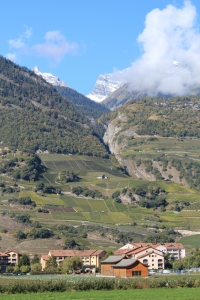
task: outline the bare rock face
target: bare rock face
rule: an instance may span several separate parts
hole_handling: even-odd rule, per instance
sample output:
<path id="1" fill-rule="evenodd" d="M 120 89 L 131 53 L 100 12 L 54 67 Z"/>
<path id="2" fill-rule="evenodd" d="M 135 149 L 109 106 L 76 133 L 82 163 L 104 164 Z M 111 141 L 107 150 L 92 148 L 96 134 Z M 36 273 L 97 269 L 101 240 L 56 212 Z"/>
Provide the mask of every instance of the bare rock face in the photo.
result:
<path id="1" fill-rule="evenodd" d="M 112 75 L 113 74 L 106 74 L 104 75 L 100 75 L 97 80 L 94 87 L 93 91 L 87 95 L 87 97 L 96 102 L 101 102 L 109 96 L 122 85 L 122 81 L 113 80 Z"/>
<path id="2" fill-rule="evenodd" d="M 67 86 L 65 82 L 60 80 L 59 78 L 55 76 L 50 73 L 44 73 L 40 72 L 38 67 L 36 67 L 38 66 L 34 67 L 32 71 L 37 75 L 40 76 L 49 83 L 53 85 L 54 86 L 68 87 Z"/>

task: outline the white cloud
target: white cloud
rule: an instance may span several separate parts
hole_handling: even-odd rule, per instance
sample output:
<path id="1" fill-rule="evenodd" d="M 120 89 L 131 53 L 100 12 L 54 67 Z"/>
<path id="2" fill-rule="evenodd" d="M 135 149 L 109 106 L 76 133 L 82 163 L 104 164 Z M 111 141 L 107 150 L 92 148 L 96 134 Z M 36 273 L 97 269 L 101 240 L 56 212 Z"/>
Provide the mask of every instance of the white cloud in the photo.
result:
<path id="1" fill-rule="evenodd" d="M 24 47 L 25 45 L 21 37 L 17 39 L 11 39 L 8 41 L 10 48 L 14 48 L 18 49 Z"/>
<path id="2" fill-rule="evenodd" d="M 44 39 L 45 39 L 44 43 L 40 44 L 38 44 L 32 47 L 33 51 L 39 55 L 40 56 L 46 57 L 58 63 L 59 62 L 63 59 L 66 54 L 74 54 L 77 52 L 78 48 L 78 44 L 73 42 L 68 42 L 65 37 L 65 36 L 60 33 L 60 31 L 56 30 L 58 31 L 48 31 L 45 35 Z"/>
<path id="3" fill-rule="evenodd" d="M 143 53 L 139 59 L 133 62 L 130 68 L 123 72 L 114 74 L 119 80 L 119 76 L 125 81 L 130 83 L 131 88 L 137 90 L 143 90 L 147 91 L 149 95 L 155 95 L 159 93 L 179 95 L 187 94 L 192 89 L 200 86 L 200 61 L 199 57 L 200 49 L 200 35 L 195 26 L 197 15 L 196 8 L 192 5 L 190 1 L 185 1 L 183 8 L 178 8 L 172 5 L 168 5 L 165 9 L 161 10 L 157 8 L 147 14 L 145 22 L 145 27 L 142 33 L 139 35 L 137 40 L 141 47 L 142 47 Z M 173 64 L 173 59 L 182 63 L 176 68 Z"/>
<path id="4" fill-rule="evenodd" d="M 43 43 L 37 44 L 32 46 L 28 46 L 28 41 L 32 35 L 33 31 L 31 27 L 25 26 L 26 30 L 16 39 L 10 39 L 8 42 L 10 49 L 13 49 L 14 53 L 9 52 L 6 57 L 12 60 L 16 61 L 20 55 L 28 55 L 26 54 L 33 55 L 37 55 L 48 58 L 53 62 L 59 63 L 67 54 L 75 54 L 79 47 L 77 43 L 67 41 L 66 37 L 58 30 L 46 32 Z"/>
<path id="5" fill-rule="evenodd" d="M 22 52 L 24 53 L 27 52 L 28 48 L 26 45 L 26 41 L 31 37 L 32 33 L 32 28 L 25 25 L 26 31 L 21 34 L 20 35 L 18 38 L 14 39 L 10 39 L 8 42 L 10 50 L 13 49 L 15 49 L 15 52 L 6 54 L 6 57 L 11 60 L 14 61 L 16 61 L 18 59 L 18 55 Z"/>
<path id="6" fill-rule="evenodd" d="M 25 25 L 26 30 L 23 35 L 23 37 L 28 38 L 30 38 L 32 36 L 33 32 L 32 28 L 30 27 L 28 27 Z"/>
<path id="7" fill-rule="evenodd" d="M 17 57 L 15 53 L 7 53 L 6 56 L 6 58 L 14 62 L 17 60 Z"/>

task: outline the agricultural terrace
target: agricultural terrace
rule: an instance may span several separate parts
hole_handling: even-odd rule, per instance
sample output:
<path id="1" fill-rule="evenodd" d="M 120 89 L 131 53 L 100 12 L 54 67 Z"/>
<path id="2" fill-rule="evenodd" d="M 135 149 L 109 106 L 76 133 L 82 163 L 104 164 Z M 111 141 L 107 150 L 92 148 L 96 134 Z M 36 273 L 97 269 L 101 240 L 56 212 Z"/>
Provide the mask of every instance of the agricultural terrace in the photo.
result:
<path id="1" fill-rule="evenodd" d="M 81 225 L 82 224 L 94 224 L 105 225 L 113 228 L 117 225 L 123 231 L 133 232 L 146 235 L 149 231 L 157 227 L 169 228 L 173 227 L 184 230 L 198 231 L 200 227 L 200 213 L 198 213 L 200 192 L 194 190 L 174 183 L 161 181 L 151 182 L 130 177 L 124 174 L 111 160 L 91 157 L 72 155 L 46 154 L 40 154 L 42 164 L 48 168 L 40 177 L 38 181 L 47 185 L 52 185 L 57 189 L 61 189 L 63 194 L 47 194 L 35 192 L 35 187 L 38 182 L 29 181 L 23 181 L 17 182 L 20 187 L 14 194 L 0 193 L 0 213 L 10 216 L 14 215 L 17 216 L 22 213 L 22 206 L 7 201 L 10 199 L 17 199 L 23 197 L 30 197 L 35 203 L 37 207 L 23 206 L 23 212 L 30 215 L 31 221 L 39 221 L 44 227 L 53 228 L 59 224 Z M 148 189 L 149 186 L 162 188 L 166 193 L 166 199 L 168 204 L 165 210 L 160 210 L 156 211 L 152 208 L 147 208 L 131 204 L 117 203 L 112 196 L 114 192 L 121 191 L 126 187 L 131 189 L 135 188 Z M 100 198 L 77 196 L 71 192 L 73 188 L 78 186 L 100 192 L 104 196 Z M 58 182 L 59 173 L 63 171 L 72 171 L 77 174 L 81 179 L 77 182 Z M 190 202 L 190 205 L 179 212 L 175 212 L 171 209 L 177 201 L 185 201 Z M 4 223 L 6 219 L 0 215 L 0 228 L 4 228 Z M 99 179 L 98 176 L 104 174 L 107 179 Z M 6 180 L 3 175 L 1 181 Z M 112 244 L 107 244 L 108 247 Z"/>
<path id="2" fill-rule="evenodd" d="M 142 226 L 148 226 L 155 225 L 155 221 L 148 220 L 154 214 L 153 209 L 148 209 L 141 207 L 135 207 L 130 204 L 126 205 L 116 202 L 111 196 L 116 191 L 121 190 L 125 187 L 132 188 L 136 187 L 145 188 L 151 184 L 147 181 L 134 179 L 123 174 L 111 160 L 92 157 L 73 155 L 45 154 L 39 154 L 43 164 L 48 168 L 39 181 L 59 187 L 64 191 L 63 195 L 50 194 L 40 195 L 34 192 L 34 187 L 33 183 L 23 183 L 25 188 L 21 188 L 19 192 L 12 195 L 12 198 L 25 197 L 29 196 L 36 203 L 37 207 L 30 209 L 26 208 L 26 212 L 30 214 L 32 220 L 37 220 L 48 224 L 60 221 L 103 223 L 113 225 L 118 224 L 130 224 L 134 222 Z M 178 214 L 166 209 L 165 213 L 160 211 L 159 216 L 163 226 L 173 226 L 183 228 L 189 228 L 192 230 L 199 228 L 200 222 L 199 213 L 195 211 L 195 216 L 189 211 L 182 211 Z M 173 183 L 159 182 L 151 182 L 152 186 L 163 188 L 167 193 L 166 198 L 170 205 L 178 200 L 183 201 L 189 201 L 193 206 L 197 205 L 200 193 L 191 189 Z M 104 199 L 85 198 L 71 194 L 71 189 L 77 185 L 91 189 L 98 190 L 104 195 Z M 80 182 L 60 183 L 56 182 L 60 171 L 72 171 L 81 177 Z M 8 205 L 7 201 L 9 194 L 0 195 L 0 211 L 5 212 L 19 214 L 19 207 Z M 50 213 L 38 213 L 38 207 L 47 209 Z M 104 174 L 108 179 L 98 179 L 97 176 Z"/>

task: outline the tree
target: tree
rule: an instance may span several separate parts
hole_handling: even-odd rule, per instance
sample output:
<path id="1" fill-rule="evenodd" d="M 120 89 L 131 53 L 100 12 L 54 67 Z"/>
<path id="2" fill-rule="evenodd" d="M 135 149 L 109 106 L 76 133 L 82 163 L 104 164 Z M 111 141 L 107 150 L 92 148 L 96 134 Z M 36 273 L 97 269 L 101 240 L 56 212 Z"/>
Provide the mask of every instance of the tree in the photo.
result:
<path id="1" fill-rule="evenodd" d="M 19 273 L 20 269 L 19 266 L 14 266 L 14 268 L 13 272 L 15 273 Z"/>
<path id="2" fill-rule="evenodd" d="M 14 266 L 7 266 L 6 268 L 6 272 L 10 273 L 14 271 Z"/>
<path id="3" fill-rule="evenodd" d="M 65 241 L 66 249 L 74 249 L 77 245 L 78 247 L 78 245 L 74 239 L 66 239 Z"/>
<path id="4" fill-rule="evenodd" d="M 30 266 L 26 265 L 22 265 L 20 268 L 20 271 L 24 274 L 29 272 L 30 270 Z"/>
<path id="5" fill-rule="evenodd" d="M 17 240 L 26 239 L 26 235 L 22 230 L 18 230 L 14 235 L 17 239 Z"/>
<path id="6" fill-rule="evenodd" d="M 31 265 L 38 263 L 40 263 L 40 259 L 38 255 L 36 254 L 34 254 L 33 258 L 31 260 Z"/>
<path id="7" fill-rule="evenodd" d="M 113 251 L 112 250 L 108 250 L 110 251 L 107 251 L 105 257 L 104 255 L 103 260 L 107 259 L 108 257 L 114 255 Z"/>
<path id="8" fill-rule="evenodd" d="M 69 271 L 73 271 L 73 272 L 77 270 L 81 269 L 83 264 L 81 258 L 77 256 L 73 256 L 75 257 L 68 257 L 62 262 L 62 266 L 61 266 L 63 274 L 64 273 L 69 272 Z"/>
<path id="9" fill-rule="evenodd" d="M 23 254 L 19 261 L 19 265 L 20 267 L 23 266 L 30 266 L 30 259 L 29 255 Z"/>
<path id="10" fill-rule="evenodd" d="M 52 254 L 49 259 L 48 261 L 47 259 L 46 265 L 46 269 L 55 269 L 57 266 L 56 259 Z"/>
<path id="11" fill-rule="evenodd" d="M 34 272 L 40 272 L 42 268 L 40 263 L 38 262 L 39 263 L 35 263 L 31 266 L 31 270 Z"/>

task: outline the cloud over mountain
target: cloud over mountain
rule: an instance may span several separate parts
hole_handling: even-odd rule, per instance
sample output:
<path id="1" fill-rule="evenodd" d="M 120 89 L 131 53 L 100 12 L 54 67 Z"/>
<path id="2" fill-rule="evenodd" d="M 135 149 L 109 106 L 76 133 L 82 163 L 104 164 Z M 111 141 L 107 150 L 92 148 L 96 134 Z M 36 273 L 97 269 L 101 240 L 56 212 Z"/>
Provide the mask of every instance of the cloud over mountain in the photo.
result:
<path id="1" fill-rule="evenodd" d="M 183 95 L 189 93 L 192 88 L 200 87 L 200 62 L 199 58 L 200 48 L 200 34 L 196 26 L 197 16 L 196 8 L 192 5 L 190 1 L 185 1 L 182 8 L 178 8 L 172 5 L 168 5 L 165 9 L 161 10 L 157 8 L 153 10 L 146 15 L 145 26 L 143 32 L 139 35 L 137 40 L 143 52 L 140 58 L 133 62 L 131 67 L 121 72 L 114 72 L 113 77 L 118 80 L 122 80 L 129 83 L 132 90 L 145 90 L 150 95 L 155 95 L 159 93 L 177 95 Z M 180 64 L 172 63 L 177 60 Z"/>

